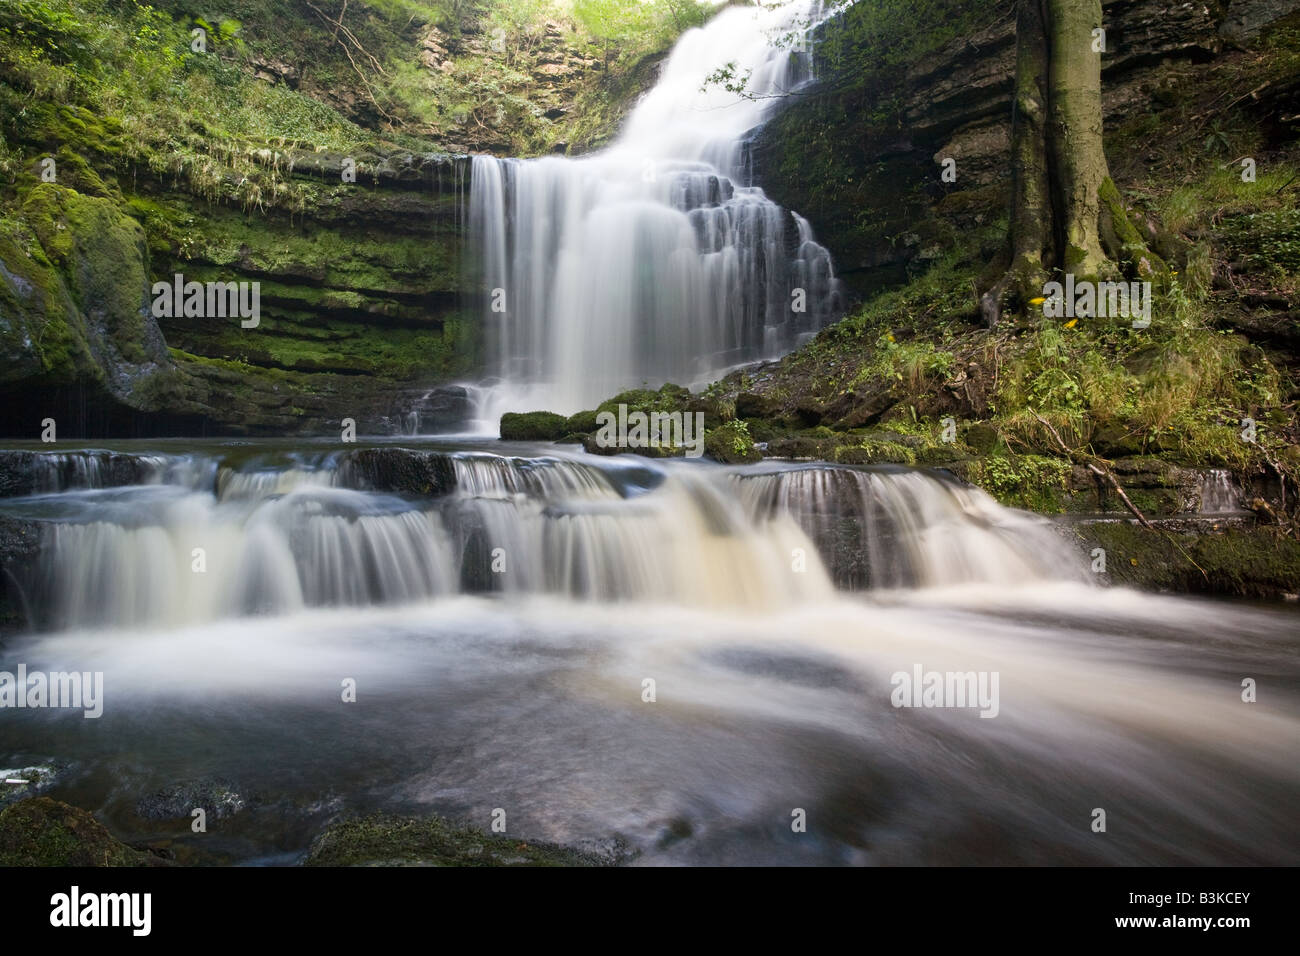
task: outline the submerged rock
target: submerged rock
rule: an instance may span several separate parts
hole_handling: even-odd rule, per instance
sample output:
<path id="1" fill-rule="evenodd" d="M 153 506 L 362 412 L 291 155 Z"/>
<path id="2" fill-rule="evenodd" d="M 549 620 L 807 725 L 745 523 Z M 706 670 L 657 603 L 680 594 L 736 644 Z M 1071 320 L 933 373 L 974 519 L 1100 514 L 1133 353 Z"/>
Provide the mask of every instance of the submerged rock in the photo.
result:
<path id="1" fill-rule="evenodd" d="M 420 819 L 375 816 L 335 823 L 322 832 L 314 842 L 304 864 L 308 866 L 591 866 L 612 865 L 618 861 L 618 854 L 599 855 L 550 844 L 523 841 L 514 837 L 488 834 L 474 828 L 455 824 L 438 817 Z"/>
<path id="2" fill-rule="evenodd" d="M 189 818 L 196 808 L 203 808 L 211 819 L 222 819 L 234 815 L 245 808 L 249 801 L 234 784 L 223 781 L 198 781 L 174 786 L 141 798 L 136 804 L 136 812 L 141 818 L 159 820 Z"/>

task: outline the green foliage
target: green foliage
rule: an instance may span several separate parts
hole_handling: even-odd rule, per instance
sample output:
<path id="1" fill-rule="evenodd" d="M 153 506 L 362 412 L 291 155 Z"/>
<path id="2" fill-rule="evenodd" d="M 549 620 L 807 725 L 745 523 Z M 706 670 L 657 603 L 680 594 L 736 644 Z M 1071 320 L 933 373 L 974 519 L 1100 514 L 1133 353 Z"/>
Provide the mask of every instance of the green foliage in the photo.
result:
<path id="1" fill-rule="evenodd" d="M 1223 234 L 1228 248 L 1242 263 L 1255 270 L 1300 276 L 1300 206 L 1287 209 L 1276 209 L 1239 215 L 1224 219 Z"/>
<path id="2" fill-rule="evenodd" d="M 625 0 L 572 0 L 573 19 L 581 29 L 605 47 L 607 63 L 613 46 L 618 45 L 620 57 L 635 57 L 649 49 L 665 45 L 686 29 L 700 25 L 708 19 L 712 12 L 709 5 L 695 0 L 648 0 L 630 3 Z"/>
<path id="3" fill-rule="evenodd" d="M 761 455 L 755 447 L 746 422 L 737 420 L 733 420 L 706 431 L 704 446 L 705 454 L 719 462 L 733 464 L 753 462 L 760 459 Z"/>
<path id="4" fill-rule="evenodd" d="M 1005 505 L 1043 512 L 1059 512 L 1063 494 L 1067 488 L 1071 469 L 1069 463 L 1059 458 L 1036 455 L 994 455 L 980 458 L 970 466 L 969 477 Z"/>

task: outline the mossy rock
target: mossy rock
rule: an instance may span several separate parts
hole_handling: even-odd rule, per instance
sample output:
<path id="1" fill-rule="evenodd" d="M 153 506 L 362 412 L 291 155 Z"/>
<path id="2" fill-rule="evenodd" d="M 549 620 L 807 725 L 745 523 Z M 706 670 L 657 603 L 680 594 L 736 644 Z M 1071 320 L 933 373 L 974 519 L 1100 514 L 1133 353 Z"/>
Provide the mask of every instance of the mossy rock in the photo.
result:
<path id="1" fill-rule="evenodd" d="M 118 840 L 88 812 L 47 797 L 35 797 L 17 802 L 0 813 L 0 866 L 72 866 L 81 867 L 166 865 L 162 859 L 132 848 Z"/>
<path id="2" fill-rule="evenodd" d="M 601 403 L 597 408 L 597 412 L 607 411 L 617 415 L 619 406 L 625 404 L 629 413 L 635 411 L 683 411 L 692 410 L 698 403 L 687 388 L 669 383 L 656 390 L 652 389 L 634 389 L 623 392 Z"/>
<path id="3" fill-rule="evenodd" d="M 145 242 L 143 229 L 135 220 L 123 214 L 111 200 L 81 194 L 56 184 L 42 183 L 33 188 L 22 207 L 23 217 L 33 227 L 48 258 L 65 274 L 71 293 L 93 325 L 106 324 L 115 347 L 127 361 L 138 363 L 150 359 L 147 348 L 146 296 L 148 285 L 145 264 Z M 153 328 L 155 351 L 162 339 Z"/>
<path id="4" fill-rule="evenodd" d="M 554 441 L 570 433 L 569 419 L 562 415 L 546 411 L 536 411 L 521 413 L 506 413 L 502 415 L 500 426 L 500 436 L 502 440 L 530 441 Z"/>
<path id="5" fill-rule="evenodd" d="M 596 431 L 598 427 L 597 419 L 598 413 L 594 410 L 580 411 L 569 417 L 567 424 L 567 430 L 572 435 L 582 435 L 591 433 Z"/>
<path id="6" fill-rule="evenodd" d="M 858 446 L 842 446 L 836 449 L 834 459 L 837 463 L 862 465 L 891 463 L 895 464 L 916 465 L 916 454 L 909 448 L 899 443 L 880 441 L 864 442 Z"/>
<path id="7" fill-rule="evenodd" d="M 915 452 L 917 465 L 924 467 L 950 467 L 957 463 L 968 460 L 969 456 L 964 448 L 955 444 L 939 444 L 937 445 L 926 445 Z"/>
<path id="8" fill-rule="evenodd" d="M 965 443 L 972 449 L 980 454 L 990 454 L 1002 439 L 996 427 L 990 424 L 981 422 L 971 425 L 966 431 L 964 438 Z"/>
<path id="9" fill-rule="evenodd" d="M 832 460 L 839 443 L 834 438 L 822 438 L 805 435 L 794 435 L 769 441 L 767 451 L 769 457 L 797 459 Z"/>
<path id="10" fill-rule="evenodd" d="M 1139 455 L 1144 451 L 1142 437 L 1115 423 L 1108 423 L 1094 429 L 1090 438 L 1090 442 L 1095 453 L 1105 458 L 1116 458 Z"/>
<path id="11" fill-rule="evenodd" d="M 475 828 L 457 825 L 437 817 L 418 819 L 383 816 L 373 816 L 333 824 L 316 838 L 303 865 L 310 866 L 352 866 L 559 867 L 607 865 L 615 861 L 551 844 L 527 842 L 514 837 L 485 833 Z"/>
<path id="12" fill-rule="evenodd" d="M 1075 530 L 1086 548 L 1102 547 L 1106 553 L 1107 574 L 1111 583 L 1151 590 L 1271 599 L 1300 592 L 1300 543 L 1265 528 L 1243 529 L 1233 528 L 1207 533 L 1201 530 L 1180 531 L 1149 531 L 1126 519 L 1081 525 Z"/>
<path id="13" fill-rule="evenodd" d="M 766 419 L 776 416 L 780 409 L 780 403 L 774 397 L 756 392 L 742 392 L 735 397 L 735 413 L 737 417 L 745 419 L 754 418 Z"/>
<path id="14" fill-rule="evenodd" d="M 731 421 L 705 432 L 704 451 L 707 456 L 717 461 L 728 464 L 754 463 L 762 459 L 762 455 L 756 447 L 744 422 L 738 421 Z"/>

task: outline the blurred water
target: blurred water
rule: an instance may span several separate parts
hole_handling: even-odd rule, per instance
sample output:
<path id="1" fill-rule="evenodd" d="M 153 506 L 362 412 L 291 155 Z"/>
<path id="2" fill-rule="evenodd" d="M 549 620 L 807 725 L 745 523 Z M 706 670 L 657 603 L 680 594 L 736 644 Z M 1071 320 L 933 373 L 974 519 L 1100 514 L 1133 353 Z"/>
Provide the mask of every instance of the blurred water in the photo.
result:
<path id="1" fill-rule="evenodd" d="M 493 808 L 506 809 L 510 834 L 596 847 L 627 846 L 638 863 L 938 863 L 1293 864 L 1300 860 L 1292 808 L 1300 780 L 1300 684 L 1294 611 L 1088 587 L 1078 564 L 1040 520 L 1001 508 L 978 492 L 917 471 L 760 466 L 750 468 L 557 454 L 488 455 L 480 448 L 450 449 L 457 486 L 432 500 L 344 487 L 335 451 L 244 454 L 238 462 L 208 448 L 182 452 L 194 466 L 164 471 L 211 478 L 4 499 L 0 514 L 60 518 L 43 551 L 47 631 L 9 639 L 0 650 L 0 669 L 103 671 L 105 715 L 30 709 L 0 711 L 0 764 L 53 768 L 46 793 L 95 810 L 119 833 L 239 860 L 294 860 L 322 824 L 343 810 L 435 811 L 488 827 Z M 893 707 L 894 675 L 923 671 L 998 674 L 997 717 L 982 719 L 976 709 Z M 189 818 L 152 811 L 161 792 L 208 792 L 215 782 L 239 794 L 240 806 L 202 836 L 189 833 Z M 843 538 L 832 517 L 854 528 L 864 591 L 835 589 L 830 571 Z M 191 572 L 191 544 L 209 542 L 208 572 Z M 1258 702 L 1241 701 L 1243 678 L 1258 682 Z M 1091 831 L 1094 809 L 1106 810 L 1107 832 Z M 794 810 L 806 812 L 807 832 L 791 830 Z M 342 702 L 344 680 L 355 680 L 356 702 Z M 490 569 L 495 548 L 504 550 L 506 570 Z"/>

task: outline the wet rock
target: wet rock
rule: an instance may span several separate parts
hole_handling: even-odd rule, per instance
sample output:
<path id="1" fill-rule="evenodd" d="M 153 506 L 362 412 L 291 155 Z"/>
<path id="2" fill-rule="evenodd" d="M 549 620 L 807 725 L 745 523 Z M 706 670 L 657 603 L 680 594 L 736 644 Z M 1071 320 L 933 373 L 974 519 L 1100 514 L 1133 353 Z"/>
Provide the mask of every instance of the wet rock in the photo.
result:
<path id="1" fill-rule="evenodd" d="M 40 522 L 0 515 L 0 635 L 26 630 L 34 623 L 31 619 L 32 611 L 28 596 L 32 583 L 33 570 L 37 567 L 41 546 L 42 534 Z"/>
<path id="2" fill-rule="evenodd" d="M 177 785 L 141 798 L 136 805 L 136 814 L 144 819 L 163 820 L 190 818 L 195 808 L 203 808 L 210 819 L 221 819 L 230 817 L 242 810 L 249 804 L 249 800 L 241 794 L 235 785 L 222 781 L 197 781 Z"/>
<path id="3" fill-rule="evenodd" d="M 339 461 L 338 482 L 345 487 L 420 496 L 436 496 L 449 493 L 456 485 L 455 471 L 451 459 L 441 453 L 395 448 L 372 448 L 346 453 Z"/>
<path id="4" fill-rule="evenodd" d="M 473 403 L 467 389 L 462 386 L 442 386 L 422 393 L 412 398 L 403 415 L 403 425 L 406 431 L 413 434 L 434 434 L 451 432 L 464 429 L 473 416 Z"/>
<path id="5" fill-rule="evenodd" d="M 0 451 L 0 497 L 21 496 L 31 494 L 36 490 L 38 481 L 36 453 L 28 451 L 8 451 Z"/>
<path id="6" fill-rule="evenodd" d="M 145 852 L 133 848 L 118 840 L 88 812 L 47 797 L 34 797 L 13 804 L 0 813 L 0 866 L 71 866 L 84 867 L 165 865 L 164 861 Z"/>
<path id="7" fill-rule="evenodd" d="M 0 808 L 25 799 L 29 799 L 38 795 L 52 784 L 64 768 L 50 764 L 12 768 L 0 768 Z"/>

